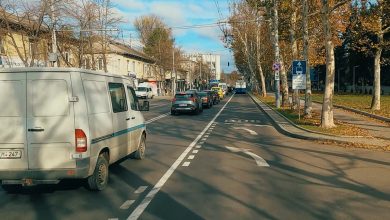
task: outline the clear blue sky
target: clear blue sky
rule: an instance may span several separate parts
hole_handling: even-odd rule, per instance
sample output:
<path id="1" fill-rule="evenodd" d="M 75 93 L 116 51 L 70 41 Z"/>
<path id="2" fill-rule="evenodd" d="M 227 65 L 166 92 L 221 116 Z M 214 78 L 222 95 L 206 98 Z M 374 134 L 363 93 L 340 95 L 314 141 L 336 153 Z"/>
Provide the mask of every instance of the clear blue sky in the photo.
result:
<path id="1" fill-rule="evenodd" d="M 113 0 L 112 1 L 118 14 L 124 17 L 125 23 L 122 25 L 124 38 L 128 39 L 131 33 L 133 42 L 137 36 L 133 25 L 134 19 L 142 15 L 154 14 L 162 18 L 165 23 L 170 27 L 179 27 L 195 25 L 209 24 L 214 23 L 221 19 L 226 19 L 229 15 L 228 5 L 227 0 Z M 186 52 L 216 53 L 221 55 L 221 67 L 227 74 L 235 69 L 234 62 L 231 54 L 224 46 L 221 40 L 222 33 L 218 26 L 213 27 L 186 29 L 173 29 L 173 33 L 177 44 Z M 216 4 L 217 1 L 223 17 L 219 15 Z M 228 61 L 231 65 L 228 67 Z"/>

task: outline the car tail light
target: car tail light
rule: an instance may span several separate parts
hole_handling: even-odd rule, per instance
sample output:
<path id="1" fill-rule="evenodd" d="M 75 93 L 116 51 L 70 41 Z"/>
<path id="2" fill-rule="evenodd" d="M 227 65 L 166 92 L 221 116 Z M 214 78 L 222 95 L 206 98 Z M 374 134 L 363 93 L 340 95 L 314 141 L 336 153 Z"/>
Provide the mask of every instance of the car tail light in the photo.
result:
<path id="1" fill-rule="evenodd" d="M 190 101 L 195 102 L 195 98 L 193 97 L 189 98 Z"/>
<path id="2" fill-rule="evenodd" d="M 86 152 L 87 150 L 87 138 L 83 130 L 81 129 L 75 129 L 75 141 L 76 149 L 75 147 L 76 152 Z"/>

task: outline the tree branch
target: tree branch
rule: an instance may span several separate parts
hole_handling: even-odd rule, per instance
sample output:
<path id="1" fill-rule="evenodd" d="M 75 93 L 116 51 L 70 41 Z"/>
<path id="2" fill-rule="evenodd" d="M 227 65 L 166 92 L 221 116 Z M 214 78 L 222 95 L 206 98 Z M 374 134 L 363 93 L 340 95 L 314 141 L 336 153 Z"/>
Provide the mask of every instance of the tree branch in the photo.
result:
<path id="1" fill-rule="evenodd" d="M 331 13 L 338 8 L 351 1 L 349 0 L 344 0 L 340 2 L 339 2 L 336 4 L 331 8 L 330 7 L 329 13 Z"/>
<path id="2" fill-rule="evenodd" d="M 381 32 L 384 34 L 388 33 L 389 31 L 390 33 L 390 26 L 386 28 Z"/>

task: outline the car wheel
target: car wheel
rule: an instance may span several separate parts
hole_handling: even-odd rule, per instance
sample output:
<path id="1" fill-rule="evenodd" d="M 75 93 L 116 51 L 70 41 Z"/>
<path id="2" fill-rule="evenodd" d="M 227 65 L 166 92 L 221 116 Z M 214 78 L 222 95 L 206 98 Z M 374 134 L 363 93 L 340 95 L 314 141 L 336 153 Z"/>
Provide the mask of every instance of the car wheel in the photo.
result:
<path id="1" fill-rule="evenodd" d="M 140 160 L 144 158 L 145 156 L 146 145 L 145 140 L 146 139 L 145 135 L 142 135 L 139 145 L 137 150 L 131 154 L 132 158 Z"/>
<path id="2" fill-rule="evenodd" d="M 104 189 L 107 186 L 108 182 L 109 169 L 108 168 L 109 165 L 106 153 L 103 153 L 99 155 L 94 172 L 93 173 L 87 180 L 89 189 L 95 191 L 100 191 Z"/>
<path id="3" fill-rule="evenodd" d="M 175 115 L 177 113 L 175 111 L 171 110 L 171 115 Z"/>

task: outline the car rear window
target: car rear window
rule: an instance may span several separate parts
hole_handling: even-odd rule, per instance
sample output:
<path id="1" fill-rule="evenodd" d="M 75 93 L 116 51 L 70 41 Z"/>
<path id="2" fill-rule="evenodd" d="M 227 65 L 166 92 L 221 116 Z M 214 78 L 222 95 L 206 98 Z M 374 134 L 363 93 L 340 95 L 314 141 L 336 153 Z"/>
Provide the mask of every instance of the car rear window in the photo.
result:
<path id="1" fill-rule="evenodd" d="M 179 100 L 182 99 L 188 99 L 193 97 L 193 94 L 177 94 L 176 93 L 175 98 Z"/>

